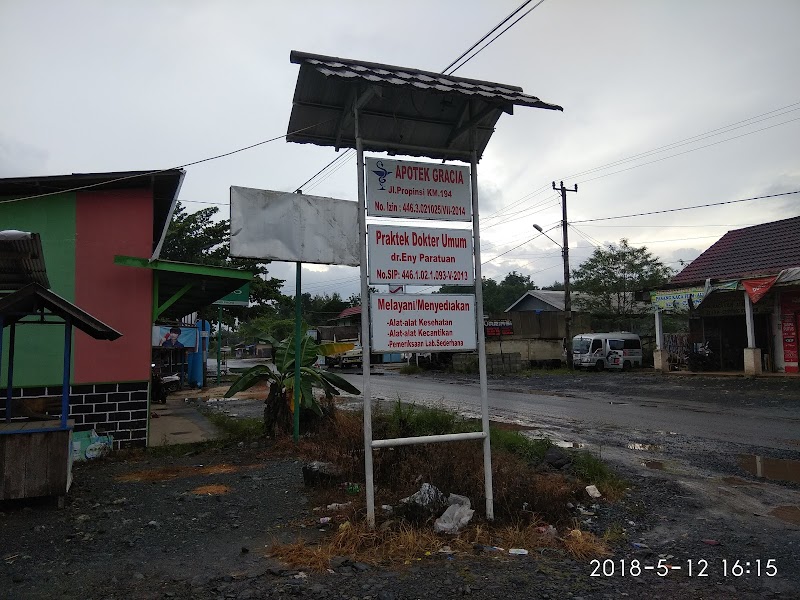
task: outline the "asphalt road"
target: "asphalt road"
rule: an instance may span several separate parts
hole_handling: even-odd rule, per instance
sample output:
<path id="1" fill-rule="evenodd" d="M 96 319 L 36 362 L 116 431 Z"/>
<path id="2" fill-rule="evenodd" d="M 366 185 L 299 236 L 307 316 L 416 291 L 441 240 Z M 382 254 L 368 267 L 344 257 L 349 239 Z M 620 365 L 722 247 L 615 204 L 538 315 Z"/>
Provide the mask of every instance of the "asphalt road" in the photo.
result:
<path id="1" fill-rule="evenodd" d="M 696 386 L 690 381 L 677 385 L 672 398 L 658 398 L 651 395 L 637 395 L 626 389 L 626 373 L 604 375 L 619 378 L 612 395 L 604 391 L 572 389 L 562 392 L 550 393 L 502 380 L 490 381 L 488 397 L 491 417 L 525 422 L 545 429 L 554 428 L 577 437 L 587 430 L 615 429 L 673 433 L 713 441 L 727 441 L 768 448 L 796 450 L 800 441 L 800 392 L 797 403 L 785 402 L 773 405 L 768 396 L 750 406 L 744 406 L 704 400 L 704 385 Z M 479 383 L 447 377 L 401 375 L 396 372 L 370 377 L 371 395 L 375 398 L 442 406 L 470 414 L 480 414 L 481 399 Z M 361 375 L 347 374 L 345 378 L 361 389 L 363 381 Z M 733 390 L 726 391 L 732 398 L 737 396 L 734 382 Z M 673 385 L 675 380 L 665 381 L 663 385 Z"/>

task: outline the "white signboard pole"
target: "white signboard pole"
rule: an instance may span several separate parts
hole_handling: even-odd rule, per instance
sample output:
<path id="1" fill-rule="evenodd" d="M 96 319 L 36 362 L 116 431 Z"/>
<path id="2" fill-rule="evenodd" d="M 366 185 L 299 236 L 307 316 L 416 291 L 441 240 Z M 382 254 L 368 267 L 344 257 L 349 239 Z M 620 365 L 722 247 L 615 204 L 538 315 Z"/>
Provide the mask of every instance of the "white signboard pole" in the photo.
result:
<path id="1" fill-rule="evenodd" d="M 476 322 L 479 361 L 479 368 L 482 412 L 482 428 L 485 435 L 484 440 L 484 468 L 486 499 L 486 512 L 487 520 L 492 521 L 494 517 L 493 508 L 493 486 L 491 456 L 487 374 L 486 363 L 485 334 L 483 324 L 484 311 L 483 307 L 482 276 L 480 246 L 480 234 L 478 204 L 477 155 L 475 148 L 475 130 L 471 134 L 473 141 L 473 149 L 471 155 L 471 182 L 475 268 L 475 288 Z"/>
<path id="2" fill-rule="evenodd" d="M 363 145 L 360 133 L 360 113 L 357 103 L 354 109 L 354 129 L 356 141 L 357 159 L 358 193 L 358 218 L 361 294 L 361 335 L 363 382 L 362 387 L 365 460 L 365 479 L 367 518 L 368 525 L 372 530 L 375 526 L 375 510 L 374 481 L 372 447 L 372 433 L 370 375 L 370 347 L 369 290 L 367 266 L 366 211 L 366 198 Z"/>

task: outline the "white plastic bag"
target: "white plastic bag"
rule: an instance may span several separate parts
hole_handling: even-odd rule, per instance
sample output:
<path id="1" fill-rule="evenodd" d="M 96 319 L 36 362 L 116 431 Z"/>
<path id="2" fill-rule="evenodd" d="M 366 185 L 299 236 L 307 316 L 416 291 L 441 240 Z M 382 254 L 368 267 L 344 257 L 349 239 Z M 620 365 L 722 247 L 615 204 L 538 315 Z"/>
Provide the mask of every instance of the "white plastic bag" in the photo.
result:
<path id="1" fill-rule="evenodd" d="M 470 508 L 471 504 L 467 497 L 454 494 L 450 494 L 448 498 L 450 505 L 440 517 L 434 522 L 434 531 L 446 533 L 455 534 L 463 527 L 468 524 L 474 514 L 474 510 Z"/>

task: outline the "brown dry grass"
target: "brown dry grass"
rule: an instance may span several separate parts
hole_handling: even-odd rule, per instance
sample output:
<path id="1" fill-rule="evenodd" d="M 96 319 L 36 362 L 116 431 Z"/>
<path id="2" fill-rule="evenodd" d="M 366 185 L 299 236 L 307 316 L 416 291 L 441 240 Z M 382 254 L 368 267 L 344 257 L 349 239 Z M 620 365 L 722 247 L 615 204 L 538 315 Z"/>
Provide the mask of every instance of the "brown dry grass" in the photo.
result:
<path id="1" fill-rule="evenodd" d="M 269 550 L 270 555 L 295 568 L 300 567 L 320 572 L 329 568 L 332 557 L 342 556 L 354 561 L 372 565 L 406 565 L 443 552 L 451 554 L 472 554 L 486 552 L 493 557 L 506 556 L 511 548 L 522 548 L 532 552 L 545 548 L 561 548 L 579 560 L 608 555 L 609 551 L 603 542 L 590 533 L 569 529 L 563 538 L 550 535 L 544 532 L 545 528 L 536 525 L 495 527 L 479 524 L 468 526 L 456 536 L 447 536 L 436 534 L 430 529 L 421 529 L 404 522 L 385 522 L 383 526 L 371 530 L 364 523 L 352 524 L 348 521 L 343 523 L 333 535 L 317 544 L 310 544 L 302 540 L 289 544 L 275 544 Z"/>
<path id="2" fill-rule="evenodd" d="M 579 560 L 585 560 L 596 557 L 609 555 L 610 552 L 604 542 L 589 532 L 582 531 L 578 529 L 572 529 L 563 537 L 563 543 L 566 550 L 575 558 Z"/>
<path id="3" fill-rule="evenodd" d="M 482 446 L 477 440 L 439 444 L 404 446 L 374 451 L 373 456 L 378 527 L 372 531 L 365 523 L 365 492 L 350 497 L 340 488 L 317 488 L 312 491 L 313 506 L 325 507 L 329 504 L 351 502 L 349 506 L 335 510 L 318 510 L 304 525 L 309 528 L 319 526 L 319 517 L 330 517 L 331 534 L 316 544 L 304 541 L 272 546 L 270 554 L 291 566 L 320 571 L 328 570 L 332 556 L 341 556 L 368 564 L 406 564 L 435 555 L 446 545 L 455 553 L 469 554 L 486 550 L 492 557 L 506 556 L 509 548 L 523 548 L 531 552 L 545 548 L 557 548 L 580 560 L 609 555 L 607 543 L 590 533 L 577 530 L 567 503 L 579 504 L 585 498 L 584 483 L 572 476 L 535 469 L 517 455 L 493 449 L 494 522 L 488 523 L 481 518 L 485 505 Z M 334 418 L 313 436 L 304 436 L 296 445 L 289 436 L 275 439 L 268 450 L 270 455 L 291 456 L 334 463 L 341 469 L 341 480 L 364 482 L 364 450 L 362 414 L 336 410 Z M 431 483 L 446 494 L 452 492 L 469 497 L 476 512 L 473 523 L 454 536 L 433 533 L 431 517 L 398 509 L 398 500 L 417 492 L 422 482 Z M 386 424 L 373 420 L 374 438 L 390 437 L 381 428 Z M 383 503 L 395 506 L 395 515 L 385 516 L 379 508 Z M 558 527 L 555 536 L 550 524 Z"/>

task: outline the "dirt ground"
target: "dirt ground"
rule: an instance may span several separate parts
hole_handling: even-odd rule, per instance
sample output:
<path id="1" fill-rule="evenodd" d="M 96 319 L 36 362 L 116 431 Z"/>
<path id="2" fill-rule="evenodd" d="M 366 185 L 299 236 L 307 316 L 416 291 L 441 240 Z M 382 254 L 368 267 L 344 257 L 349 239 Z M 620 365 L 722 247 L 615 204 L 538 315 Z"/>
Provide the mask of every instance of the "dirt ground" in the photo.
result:
<path id="1" fill-rule="evenodd" d="M 600 533 L 614 527 L 621 534 L 610 543 L 614 554 L 596 563 L 574 560 L 557 551 L 535 551 L 526 556 L 510 556 L 506 551 L 445 555 L 431 547 L 431 555 L 411 564 L 373 567 L 340 558 L 326 574 L 288 568 L 267 555 L 270 544 L 327 535 L 303 485 L 301 461 L 276 455 L 259 443 L 211 447 L 203 451 L 187 448 L 176 456 L 135 453 L 97 462 L 75 464 L 73 486 L 63 510 L 48 503 L 13 503 L 0 506 L 0 598 L 76 598 L 85 599 L 146 598 L 349 598 L 387 600 L 419 598 L 644 598 L 800 598 L 800 485 L 764 482 L 741 471 L 724 480 L 699 471 L 686 474 L 672 470 L 634 471 L 619 467 L 632 486 L 619 503 L 610 504 L 601 499 L 587 509 L 582 528 Z M 777 389 L 786 382 L 767 385 L 789 403 L 797 388 Z M 764 513 L 778 494 L 783 514 Z M 739 494 L 746 500 L 732 513 L 730 498 Z M 694 380 L 692 385 L 710 385 L 714 382 Z"/>

